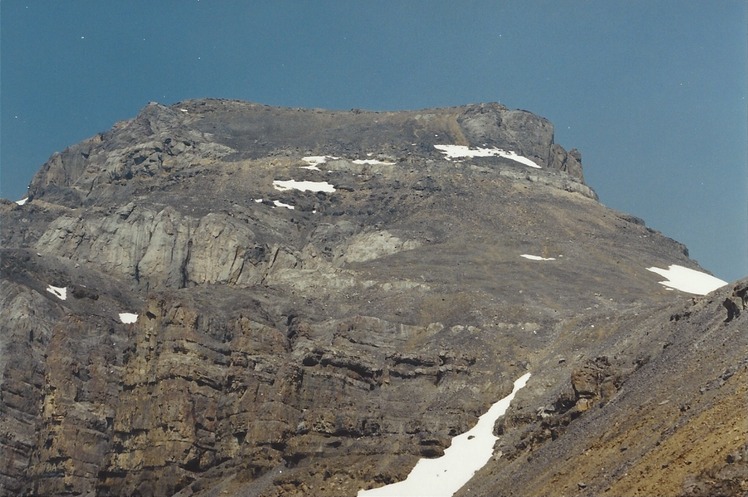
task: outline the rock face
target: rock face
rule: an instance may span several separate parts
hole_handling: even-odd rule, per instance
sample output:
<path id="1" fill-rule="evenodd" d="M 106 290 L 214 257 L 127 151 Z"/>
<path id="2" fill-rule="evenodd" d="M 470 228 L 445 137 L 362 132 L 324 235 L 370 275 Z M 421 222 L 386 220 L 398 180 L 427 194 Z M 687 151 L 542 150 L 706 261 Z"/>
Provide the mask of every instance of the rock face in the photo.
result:
<path id="1" fill-rule="evenodd" d="M 745 416 L 737 406 L 746 396 L 745 280 L 703 298 L 665 289 L 648 267 L 675 264 L 698 269 L 683 246 L 648 228 L 639 220 L 603 207 L 583 179 L 580 154 L 554 143 L 552 124 L 539 116 L 493 104 L 403 112 L 342 112 L 277 108 L 235 101 L 197 100 L 166 106 L 151 103 L 135 118 L 53 156 L 34 178 L 26 205 L 0 202 L 2 249 L 0 263 L 0 495 L 56 496 L 355 495 L 358 490 L 401 480 L 420 457 L 437 457 L 527 370 L 534 374 L 498 427 L 500 452 L 461 493 L 547 495 L 555 492 L 622 495 L 707 495 L 714 487 L 734 496 L 746 491 Z M 449 145 L 464 154 L 448 155 L 434 145 Z"/>

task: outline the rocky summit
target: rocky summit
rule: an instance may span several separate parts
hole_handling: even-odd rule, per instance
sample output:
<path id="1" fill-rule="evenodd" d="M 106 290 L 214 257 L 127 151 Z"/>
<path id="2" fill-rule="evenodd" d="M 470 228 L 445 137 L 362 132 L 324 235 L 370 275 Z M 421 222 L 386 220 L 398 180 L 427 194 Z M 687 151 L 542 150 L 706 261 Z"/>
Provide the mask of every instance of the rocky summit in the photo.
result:
<path id="1" fill-rule="evenodd" d="M 26 201 L 0 201 L 0 496 L 350 496 L 405 480 L 419 460 L 438 460 L 501 398 L 512 404 L 488 429 L 489 455 L 457 485 L 456 495 L 735 496 L 748 494 L 748 279 L 726 284 L 707 275 L 680 244 L 647 227 L 641 219 L 606 208 L 584 181 L 581 154 L 555 143 L 552 123 L 529 112 L 492 104 L 398 112 L 340 111 L 281 108 L 243 102 L 210 99 L 147 105 L 138 116 L 52 156 L 33 178 Z M 429 479 L 451 477 L 459 468 L 449 466 Z M 685 286 L 676 276 L 699 281 L 697 288 Z M 485 433 L 459 442 L 483 441 Z"/>

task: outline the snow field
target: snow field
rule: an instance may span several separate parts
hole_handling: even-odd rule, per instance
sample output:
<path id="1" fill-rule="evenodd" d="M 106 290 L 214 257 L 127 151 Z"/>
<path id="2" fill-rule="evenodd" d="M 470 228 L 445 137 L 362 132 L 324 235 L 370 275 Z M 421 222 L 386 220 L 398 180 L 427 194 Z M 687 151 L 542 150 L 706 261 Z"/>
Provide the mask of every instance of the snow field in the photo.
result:
<path id="1" fill-rule="evenodd" d="M 300 181 L 292 180 L 274 180 L 273 183 L 274 188 L 280 191 L 297 190 L 304 192 L 305 191 L 331 193 L 335 191 L 335 186 L 327 182 Z M 292 210 L 296 209 L 293 205 L 287 204 L 277 200 L 272 200 L 275 207 L 283 207 Z M 261 203 L 264 199 L 255 199 L 255 203 Z M 312 168 L 317 166 L 308 166 Z"/>
<path id="2" fill-rule="evenodd" d="M 541 261 L 553 261 L 557 259 L 553 257 L 547 258 L 539 256 L 527 254 L 522 254 L 519 256 L 530 260 Z"/>
<path id="3" fill-rule="evenodd" d="M 127 324 L 132 324 L 136 322 L 138 318 L 138 314 L 130 313 L 119 313 L 119 317 L 121 322 Z"/>
<path id="4" fill-rule="evenodd" d="M 357 159 L 352 161 L 354 164 L 361 165 L 392 165 L 396 164 L 394 162 L 390 162 L 382 161 L 375 159 Z"/>
<path id="5" fill-rule="evenodd" d="M 283 207 L 294 211 L 295 207 L 289 204 L 284 203 L 277 200 L 274 200 L 273 203 L 276 207 Z"/>
<path id="6" fill-rule="evenodd" d="M 457 145 L 435 145 L 433 146 L 446 155 L 447 159 L 461 158 L 484 157 L 498 156 L 503 157 L 533 168 L 542 168 L 536 163 L 527 157 L 521 156 L 512 151 L 506 151 L 495 147 L 491 148 L 484 148 L 480 147 L 472 149 L 467 146 Z"/>
<path id="7" fill-rule="evenodd" d="M 654 272 L 666 278 L 666 280 L 659 283 L 670 289 L 676 289 L 685 292 L 700 295 L 705 295 L 727 284 L 725 281 L 705 273 L 678 265 L 673 264 L 667 269 L 652 267 L 647 268 L 648 271 Z"/>
<path id="8" fill-rule="evenodd" d="M 273 200 L 272 202 L 275 207 L 283 207 L 292 210 L 296 208 L 292 205 L 281 202 L 277 200 Z M 256 203 L 261 203 L 265 200 L 261 199 L 254 199 L 255 204 Z"/>
<path id="9" fill-rule="evenodd" d="M 327 182 L 302 181 L 290 180 L 285 181 L 281 180 L 274 180 L 273 185 L 277 190 L 284 191 L 293 189 L 301 191 L 324 192 L 331 193 L 335 191 L 335 186 Z"/>
<path id="10" fill-rule="evenodd" d="M 328 160 L 337 160 L 341 157 L 324 155 L 325 156 L 307 156 L 302 158 L 302 161 L 307 162 L 308 166 L 302 166 L 301 169 L 320 170 L 318 166 L 325 163 Z M 394 165 L 394 162 L 388 162 L 375 159 L 356 159 L 351 161 L 358 165 Z M 374 154 L 368 153 L 366 154 L 370 156 Z"/>
<path id="11" fill-rule="evenodd" d="M 66 300 L 67 296 L 67 288 L 65 287 L 57 287 L 50 285 L 49 284 L 46 290 L 51 293 L 57 297 L 61 300 Z"/>
<path id="12" fill-rule="evenodd" d="M 491 458 L 497 437 L 493 435 L 494 424 L 507 410 L 516 393 L 525 386 L 531 374 L 527 373 L 514 382 L 514 387 L 511 393 L 491 406 L 487 412 L 480 417 L 478 423 L 470 430 L 453 438 L 450 447 L 446 449 L 443 456 L 435 459 L 420 459 L 407 478 L 400 482 L 373 489 L 359 491 L 356 497 L 450 497 L 471 479 L 476 471 L 480 470 Z"/>
<path id="13" fill-rule="evenodd" d="M 302 161 L 306 162 L 310 165 L 301 167 L 307 169 L 319 170 L 318 166 L 325 163 L 329 159 L 334 160 L 339 159 L 339 157 L 331 156 L 307 156 L 302 158 Z"/>

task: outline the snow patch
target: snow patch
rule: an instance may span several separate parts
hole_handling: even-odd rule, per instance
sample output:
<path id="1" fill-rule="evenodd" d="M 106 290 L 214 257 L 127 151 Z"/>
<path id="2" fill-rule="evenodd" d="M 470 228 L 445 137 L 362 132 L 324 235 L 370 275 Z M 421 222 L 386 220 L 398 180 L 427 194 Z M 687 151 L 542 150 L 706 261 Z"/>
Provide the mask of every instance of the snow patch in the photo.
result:
<path id="1" fill-rule="evenodd" d="M 138 318 L 138 314 L 130 313 L 119 313 L 119 317 L 121 322 L 127 324 L 132 324 L 136 322 Z"/>
<path id="2" fill-rule="evenodd" d="M 284 191 L 294 189 L 302 191 L 323 192 L 328 192 L 330 193 L 335 191 L 334 185 L 327 182 L 299 181 L 293 180 L 284 181 L 282 180 L 274 180 L 273 185 L 277 190 Z"/>
<path id="3" fill-rule="evenodd" d="M 57 287 L 50 285 L 49 284 L 46 290 L 62 300 L 66 300 L 67 296 L 67 288 L 65 287 Z"/>
<path id="4" fill-rule="evenodd" d="M 484 414 L 480 417 L 478 423 L 470 430 L 453 438 L 451 445 L 440 458 L 430 459 L 420 459 L 409 475 L 406 480 L 370 490 L 359 490 L 357 497 L 385 496 L 394 497 L 450 497 L 472 478 L 475 472 L 481 469 L 491 458 L 495 442 L 498 438 L 493 435 L 495 421 L 505 413 L 518 390 L 524 387 L 531 375 L 527 373 L 515 381 L 512 393 L 497 402 Z"/>
<path id="5" fill-rule="evenodd" d="M 310 156 L 304 157 L 301 159 L 309 165 L 305 166 L 301 166 L 302 169 L 306 169 L 320 171 L 319 166 L 327 162 L 327 160 L 337 160 L 341 157 L 323 155 L 325 156 Z M 389 162 L 376 159 L 356 159 L 351 162 L 358 165 L 394 165 L 396 162 Z M 367 153 L 367 156 L 372 156 L 374 153 Z"/>
<path id="6" fill-rule="evenodd" d="M 557 259 L 553 257 L 547 258 L 539 256 L 527 254 L 521 254 L 520 256 L 527 259 L 531 260 L 540 261 L 553 261 Z"/>
<path id="7" fill-rule="evenodd" d="M 705 273 L 678 265 L 673 264 L 666 269 L 651 267 L 646 270 L 654 272 L 668 279 L 665 281 L 659 283 L 669 288 L 680 290 L 684 292 L 700 295 L 705 295 L 727 284 L 725 281 Z"/>
<path id="8" fill-rule="evenodd" d="M 319 170 L 318 166 L 325 163 L 329 159 L 334 160 L 339 159 L 339 157 L 331 156 L 307 156 L 302 158 L 302 161 L 306 162 L 310 165 L 306 166 L 301 167 L 305 169 Z"/>
<path id="9" fill-rule="evenodd" d="M 294 211 L 295 207 L 289 204 L 286 204 L 277 200 L 274 200 L 273 203 L 276 207 L 284 207 Z"/>
<path id="10" fill-rule="evenodd" d="M 21 206 L 27 203 L 28 199 L 28 197 L 26 197 L 22 199 L 15 202 L 16 204 Z"/>
<path id="11" fill-rule="evenodd" d="M 435 145 L 433 146 L 446 155 L 448 159 L 460 158 L 485 157 L 497 156 L 509 159 L 515 161 L 532 168 L 542 168 L 536 163 L 527 157 L 521 156 L 512 151 L 506 151 L 495 147 L 491 148 L 484 148 L 480 147 L 472 149 L 467 146 L 457 145 Z"/>
<path id="12" fill-rule="evenodd" d="M 277 200 L 273 200 L 272 202 L 275 207 L 282 207 L 294 210 L 295 208 L 293 205 L 287 204 Z M 260 198 L 258 199 L 254 199 L 255 204 L 256 203 L 263 203 L 264 199 Z"/>
<path id="13" fill-rule="evenodd" d="M 382 161 L 375 159 L 357 159 L 352 161 L 354 164 L 361 165 L 392 165 L 396 164 L 394 162 L 390 162 Z"/>

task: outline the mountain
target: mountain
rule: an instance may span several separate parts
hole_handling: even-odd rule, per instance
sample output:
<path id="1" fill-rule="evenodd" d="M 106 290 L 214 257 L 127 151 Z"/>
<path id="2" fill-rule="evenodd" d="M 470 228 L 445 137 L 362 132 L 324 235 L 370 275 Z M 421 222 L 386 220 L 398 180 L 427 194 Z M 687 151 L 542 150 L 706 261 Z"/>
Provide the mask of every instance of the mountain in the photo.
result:
<path id="1" fill-rule="evenodd" d="M 136 117 L 52 156 L 32 180 L 26 202 L 1 202 L 0 299 L 0 487 L 2 495 L 165 496 L 343 496 L 403 480 L 420 458 L 437 458 L 492 405 L 512 392 L 517 378 L 529 378 L 494 427 L 498 440 L 489 460 L 456 495 L 741 495 L 748 490 L 746 399 L 746 279 L 727 285 L 705 273 L 680 244 L 647 227 L 642 220 L 604 207 L 584 180 L 580 153 L 555 144 L 552 123 L 529 112 L 492 104 L 398 112 L 340 111 L 280 108 L 236 101 L 194 100 L 166 106 L 151 102 Z"/>

